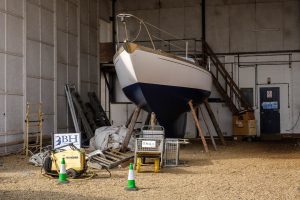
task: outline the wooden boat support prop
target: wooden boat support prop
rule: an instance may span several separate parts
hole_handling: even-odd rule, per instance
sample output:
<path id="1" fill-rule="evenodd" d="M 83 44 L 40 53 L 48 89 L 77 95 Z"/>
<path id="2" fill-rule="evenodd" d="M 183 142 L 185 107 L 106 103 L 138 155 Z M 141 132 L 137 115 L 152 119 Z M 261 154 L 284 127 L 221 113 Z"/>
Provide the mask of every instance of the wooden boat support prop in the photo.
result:
<path id="1" fill-rule="evenodd" d="M 207 100 L 208 99 L 204 100 L 204 104 L 210 117 L 212 123 L 221 141 L 222 145 L 226 145 L 226 141 L 225 140 L 222 132 L 217 121 L 213 112 Z"/>
<path id="2" fill-rule="evenodd" d="M 134 128 L 135 125 L 141 110 L 141 108 L 140 107 L 136 107 L 132 117 L 131 120 L 130 125 L 129 123 L 128 131 L 124 140 L 121 147 L 120 152 L 124 152 L 126 151 L 131 137 L 133 132 Z"/>
<path id="3" fill-rule="evenodd" d="M 213 136 L 210 130 L 209 124 L 208 126 L 206 119 L 205 121 L 205 118 L 204 114 L 200 105 L 199 108 L 199 109 L 203 119 L 205 125 L 210 136 L 213 146 L 215 150 L 216 151 L 217 151 L 217 147 Z"/>
<path id="4" fill-rule="evenodd" d="M 201 128 L 200 125 L 199 121 L 197 116 L 193 105 L 192 101 L 191 99 L 188 103 L 190 107 L 193 117 L 194 121 L 199 132 L 199 134 L 201 138 L 204 148 L 205 152 L 207 153 L 209 152 L 207 144 Z"/>

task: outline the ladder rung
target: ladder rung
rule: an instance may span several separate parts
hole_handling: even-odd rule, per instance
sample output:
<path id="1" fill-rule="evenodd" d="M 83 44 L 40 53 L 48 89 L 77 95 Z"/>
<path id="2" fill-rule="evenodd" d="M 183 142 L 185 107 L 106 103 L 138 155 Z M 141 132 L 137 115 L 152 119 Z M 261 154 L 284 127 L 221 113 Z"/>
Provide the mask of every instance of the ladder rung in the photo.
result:
<path id="1" fill-rule="evenodd" d="M 40 127 L 40 125 L 38 124 L 34 125 L 29 125 L 28 128 Z"/>
<path id="2" fill-rule="evenodd" d="M 29 121 L 25 120 L 25 122 L 32 123 L 38 123 L 44 121 L 42 120 L 27 120 Z"/>
<path id="3" fill-rule="evenodd" d="M 39 131 L 37 132 L 29 132 L 28 135 L 38 134 L 42 133 Z"/>

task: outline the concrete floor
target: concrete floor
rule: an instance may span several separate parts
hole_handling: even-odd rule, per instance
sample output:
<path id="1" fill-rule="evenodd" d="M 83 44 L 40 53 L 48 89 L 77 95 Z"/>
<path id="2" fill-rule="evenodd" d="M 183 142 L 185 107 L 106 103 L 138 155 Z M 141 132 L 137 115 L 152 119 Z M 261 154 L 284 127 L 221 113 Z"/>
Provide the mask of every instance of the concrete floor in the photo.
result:
<path id="1" fill-rule="evenodd" d="M 174 168 L 163 168 L 160 174 L 155 174 L 150 171 L 153 168 L 145 167 L 141 169 L 149 172 L 136 174 L 136 183 L 139 188 L 138 192 L 128 192 L 124 190 L 127 179 L 127 168 L 116 169 L 112 170 L 112 177 L 108 179 L 106 171 L 98 171 L 98 176 L 92 179 L 86 180 L 72 180 L 69 184 L 63 185 L 58 185 L 56 180 L 49 179 L 41 175 L 39 168 L 26 164 L 25 156 L 15 155 L 0 158 L 0 162 L 3 164 L 0 168 L 0 199 L 119 199 L 300 199 L 300 147 L 296 143 L 262 142 L 255 142 L 251 143 L 243 142 L 231 142 L 225 147 L 220 146 L 217 152 L 212 151 L 208 154 L 204 154 L 201 150 L 200 142 L 188 145 L 182 148 L 182 159 L 186 161 L 188 165 Z"/>

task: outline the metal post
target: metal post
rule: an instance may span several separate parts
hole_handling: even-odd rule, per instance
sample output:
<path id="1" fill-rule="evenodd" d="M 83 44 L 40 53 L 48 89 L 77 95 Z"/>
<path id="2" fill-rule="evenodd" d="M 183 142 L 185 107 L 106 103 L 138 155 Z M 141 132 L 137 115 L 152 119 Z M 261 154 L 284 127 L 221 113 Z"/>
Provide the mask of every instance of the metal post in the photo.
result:
<path id="1" fill-rule="evenodd" d="M 112 0 L 112 15 L 111 19 L 112 23 L 112 39 L 113 45 L 115 49 L 116 50 L 115 46 L 116 48 L 116 4 L 117 0 Z"/>
<path id="2" fill-rule="evenodd" d="M 205 12 L 206 10 L 205 6 L 206 6 L 205 0 L 202 0 L 201 10 L 202 18 L 202 24 L 201 22 L 202 28 L 202 66 L 205 66 L 206 67 L 207 60 L 206 59 L 206 50 L 205 46 L 206 40 L 206 20 L 205 16 L 206 16 Z"/>
<path id="3" fill-rule="evenodd" d="M 188 42 L 186 40 L 186 59 L 188 59 Z"/>

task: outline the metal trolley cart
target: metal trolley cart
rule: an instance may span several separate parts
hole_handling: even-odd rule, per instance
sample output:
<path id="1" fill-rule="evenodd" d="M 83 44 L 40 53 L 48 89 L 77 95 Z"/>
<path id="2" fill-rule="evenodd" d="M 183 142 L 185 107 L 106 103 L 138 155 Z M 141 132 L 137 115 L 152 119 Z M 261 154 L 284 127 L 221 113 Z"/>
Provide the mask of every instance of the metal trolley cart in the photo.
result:
<path id="1" fill-rule="evenodd" d="M 159 172 L 161 165 L 162 167 L 163 161 L 164 139 L 164 128 L 161 126 L 143 126 L 142 129 L 142 133 L 137 135 L 136 142 L 135 140 L 134 165 L 137 172 L 141 172 L 140 171 L 142 165 L 142 161 L 146 159 L 147 158 L 153 159 L 154 161 L 154 172 Z"/>

